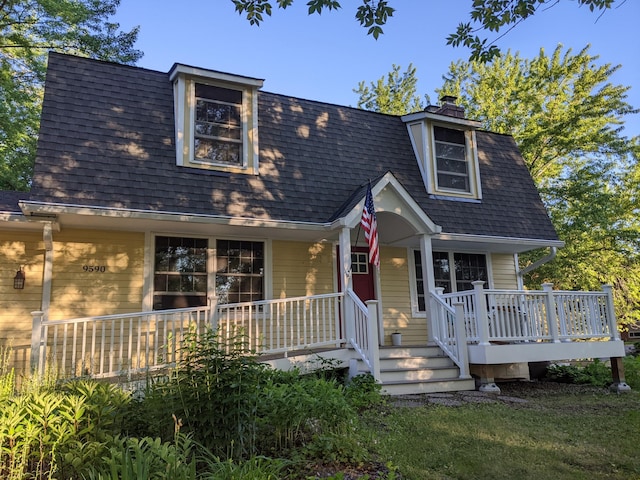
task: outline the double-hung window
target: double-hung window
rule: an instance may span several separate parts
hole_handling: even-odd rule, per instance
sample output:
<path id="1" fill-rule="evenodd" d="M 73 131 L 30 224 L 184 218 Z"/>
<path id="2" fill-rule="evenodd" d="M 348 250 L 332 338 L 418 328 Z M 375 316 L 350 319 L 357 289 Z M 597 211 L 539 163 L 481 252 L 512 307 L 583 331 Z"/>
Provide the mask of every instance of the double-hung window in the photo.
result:
<path id="1" fill-rule="evenodd" d="M 433 262 L 435 286 L 443 288 L 445 293 L 458 292 L 473 289 L 472 282 L 479 280 L 488 283 L 488 272 L 486 255 L 482 254 L 447 252 L 439 252 L 433 251 Z M 415 289 L 418 311 L 425 312 L 425 289 L 424 285 L 420 250 L 414 250 Z"/>
<path id="2" fill-rule="evenodd" d="M 174 101 L 176 165 L 203 170 L 234 173 L 259 174 L 258 119 L 258 91 L 264 80 L 176 64 L 168 74 L 174 86 Z"/>
<path id="3" fill-rule="evenodd" d="M 243 160 L 243 132 L 242 91 L 196 83 L 195 88 L 196 107 L 194 113 L 194 163 L 221 165 L 242 166 Z"/>
<path id="4" fill-rule="evenodd" d="M 465 136 L 465 131 L 435 126 L 433 128 L 435 151 L 436 179 L 438 190 L 448 190 L 456 192 L 468 193 L 471 191 L 470 182 L 469 162 L 467 158 L 467 152 Z"/>
<path id="5" fill-rule="evenodd" d="M 216 251 L 216 293 L 220 303 L 235 303 L 264 300 L 264 271 L 265 259 L 263 242 L 218 240 Z"/>

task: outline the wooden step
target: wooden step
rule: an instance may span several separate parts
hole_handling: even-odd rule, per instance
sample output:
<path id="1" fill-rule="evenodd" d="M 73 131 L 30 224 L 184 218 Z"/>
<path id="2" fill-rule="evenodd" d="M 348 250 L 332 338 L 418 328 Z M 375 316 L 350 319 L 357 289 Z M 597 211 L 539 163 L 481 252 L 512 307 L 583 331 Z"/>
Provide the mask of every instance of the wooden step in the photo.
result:
<path id="1" fill-rule="evenodd" d="M 404 395 L 409 394 L 432 393 L 459 391 L 468 391 L 475 390 L 475 379 L 471 379 L 449 378 L 430 381 L 403 381 L 387 383 L 383 383 L 382 388 L 382 392 L 387 395 Z"/>

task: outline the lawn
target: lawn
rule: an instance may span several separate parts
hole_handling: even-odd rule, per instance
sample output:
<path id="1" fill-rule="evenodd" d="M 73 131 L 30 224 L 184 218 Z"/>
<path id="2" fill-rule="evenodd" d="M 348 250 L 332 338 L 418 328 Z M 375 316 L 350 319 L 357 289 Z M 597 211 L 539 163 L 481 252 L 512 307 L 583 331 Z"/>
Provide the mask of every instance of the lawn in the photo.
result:
<path id="1" fill-rule="evenodd" d="M 503 395 L 512 395 L 528 401 L 517 403 L 466 403 L 460 406 L 445 406 L 426 403 L 416 407 L 390 406 L 369 417 L 365 434 L 384 460 L 396 466 L 403 478 L 414 480 L 439 479 L 554 479 L 640 479 L 640 393 L 615 394 L 596 387 L 545 383 L 503 384 Z"/>

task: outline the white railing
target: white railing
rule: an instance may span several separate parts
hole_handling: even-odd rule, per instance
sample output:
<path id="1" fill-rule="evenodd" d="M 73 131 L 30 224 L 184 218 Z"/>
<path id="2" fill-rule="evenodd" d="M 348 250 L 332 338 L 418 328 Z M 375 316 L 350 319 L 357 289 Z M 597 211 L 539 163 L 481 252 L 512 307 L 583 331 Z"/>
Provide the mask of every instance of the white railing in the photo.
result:
<path id="1" fill-rule="evenodd" d="M 347 290 L 345 297 L 345 306 L 344 310 L 345 314 L 347 335 L 347 340 L 365 364 L 376 381 L 380 382 L 379 349 L 379 342 L 377 322 L 377 301 L 370 301 L 365 305 L 352 290 Z"/>
<path id="2" fill-rule="evenodd" d="M 33 321 L 31 357 L 32 367 L 43 373 L 46 364 L 62 376 L 70 377 L 85 376 L 101 377 L 126 376 L 165 368 L 176 364 L 181 358 L 181 345 L 187 332 L 203 333 L 209 327 L 217 331 L 219 339 L 228 346 L 234 343 L 257 353 L 284 353 L 295 350 L 334 346 L 339 347 L 346 342 L 340 319 L 342 293 L 234 304 L 217 305 L 216 299 L 212 298 L 212 307 L 188 308 L 80 318 L 65 320 L 43 321 L 43 312 L 32 312 Z"/>
<path id="3" fill-rule="evenodd" d="M 586 292 L 554 291 L 551 284 L 544 284 L 544 291 L 496 290 L 485 290 L 482 282 L 474 282 L 474 290 L 442 295 L 442 299 L 452 307 L 455 301 L 463 304 L 466 331 L 469 342 L 485 345 L 491 342 L 555 342 L 592 339 L 596 340 L 607 339 L 614 340 L 618 339 L 611 287 L 605 285 L 602 292 Z"/>
<path id="4" fill-rule="evenodd" d="M 44 373 L 45 363 L 60 375 L 73 377 L 90 375 L 97 378 L 124 375 L 130 375 L 162 368 L 176 363 L 180 358 L 180 345 L 187 331 L 203 332 L 211 322 L 210 307 L 199 307 L 170 310 L 99 316 L 53 321 L 42 321 L 42 312 L 33 312 L 32 364 L 38 368 L 39 373 Z"/>
<path id="5" fill-rule="evenodd" d="M 218 305 L 215 324 L 221 338 L 229 342 L 241 334 L 248 349 L 260 353 L 281 353 L 295 350 L 333 346 L 338 347 L 345 342 L 340 323 L 340 305 L 343 293 L 329 294 L 252 302 Z"/>
<path id="6" fill-rule="evenodd" d="M 443 351 L 458 367 L 460 371 L 460 378 L 469 378 L 469 369 L 467 345 L 467 337 L 465 325 L 464 303 L 454 300 L 452 305 L 447 304 L 441 296 L 432 292 L 430 296 L 431 302 L 431 310 L 433 318 L 431 324 L 433 340 L 438 344 Z"/>

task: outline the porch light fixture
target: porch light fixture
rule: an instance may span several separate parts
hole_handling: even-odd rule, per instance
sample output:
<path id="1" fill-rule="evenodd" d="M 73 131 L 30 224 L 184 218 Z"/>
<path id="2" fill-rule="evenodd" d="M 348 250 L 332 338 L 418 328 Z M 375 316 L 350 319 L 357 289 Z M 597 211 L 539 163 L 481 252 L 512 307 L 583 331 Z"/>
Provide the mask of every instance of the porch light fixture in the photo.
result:
<path id="1" fill-rule="evenodd" d="M 17 272 L 14 278 L 14 289 L 24 289 L 25 281 L 25 275 L 23 270 L 21 266 L 20 268 Z"/>

